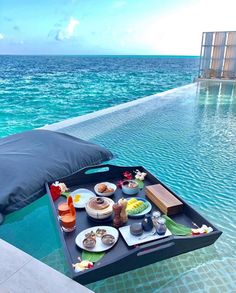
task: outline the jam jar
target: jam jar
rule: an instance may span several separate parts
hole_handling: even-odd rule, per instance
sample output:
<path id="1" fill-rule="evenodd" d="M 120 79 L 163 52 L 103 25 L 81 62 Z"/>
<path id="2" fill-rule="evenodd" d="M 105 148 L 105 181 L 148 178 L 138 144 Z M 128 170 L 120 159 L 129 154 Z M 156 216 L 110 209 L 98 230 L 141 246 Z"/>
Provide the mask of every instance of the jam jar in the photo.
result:
<path id="1" fill-rule="evenodd" d="M 163 235 L 165 234 L 167 229 L 165 224 L 166 220 L 164 218 L 160 217 L 159 217 L 157 221 L 157 225 L 156 230 L 158 235 Z"/>

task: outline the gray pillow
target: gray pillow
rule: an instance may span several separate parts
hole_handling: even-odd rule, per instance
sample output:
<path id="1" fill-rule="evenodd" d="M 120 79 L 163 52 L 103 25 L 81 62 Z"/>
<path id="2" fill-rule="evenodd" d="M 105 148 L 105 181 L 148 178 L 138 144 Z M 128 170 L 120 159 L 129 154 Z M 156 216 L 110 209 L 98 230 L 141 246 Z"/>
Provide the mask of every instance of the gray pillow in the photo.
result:
<path id="1" fill-rule="evenodd" d="M 9 136 L 0 140 L 0 180 L 1 184 L 0 193 L 0 224 L 3 219 L 3 215 L 17 210 L 29 204 L 41 196 L 45 194 L 45 190 L 44 186 L 45 182 L 50 182 L 71 174 L 84 167 L 98 164 L 109 160 L 113 157 L 112 153 L 103 147 L 90 142 L 85 141 L 69 135 L 57 132 L 45 130 L 33 130 Z"/>

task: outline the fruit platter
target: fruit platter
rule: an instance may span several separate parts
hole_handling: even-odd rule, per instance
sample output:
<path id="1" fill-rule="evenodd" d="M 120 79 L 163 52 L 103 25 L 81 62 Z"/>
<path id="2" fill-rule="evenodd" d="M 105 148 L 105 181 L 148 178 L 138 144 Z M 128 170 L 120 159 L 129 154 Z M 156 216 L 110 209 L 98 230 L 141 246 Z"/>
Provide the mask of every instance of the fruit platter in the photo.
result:
<path id="1" fill-rule="evenodd" d="M 171 190 L 157 178 L 142 166 L 117 166 L 107 164 L 85 168 L 69 176 L 62 178 L 55 182 L 49 182 L 45 184 L 52 211 L 68 264 L 68 268 L 72 278 L 82 284 L 88 284 L 108 277 L 135 269 L 197 249 L 213 244 L 222 233 L 211 223 Z"/>
<path id="2" fill-rule="evenodd" d="M 152 206 L 150 202 L 144 198 L 138 197 L 134 197 L 130 198 L 127 198 L 127 210 L 126 208 L 129 217 L 141 217 L 150 212 L 152 208 Z"/>

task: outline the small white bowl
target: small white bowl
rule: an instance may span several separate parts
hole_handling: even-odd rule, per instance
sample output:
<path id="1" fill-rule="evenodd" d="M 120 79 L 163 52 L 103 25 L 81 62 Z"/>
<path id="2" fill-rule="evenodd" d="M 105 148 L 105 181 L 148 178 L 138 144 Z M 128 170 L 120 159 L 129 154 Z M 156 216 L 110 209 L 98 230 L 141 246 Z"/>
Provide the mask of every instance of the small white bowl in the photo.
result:
<path id="1" fill-rule="evenodd" d="M 100 196 L 104 196 L 105 197 L 110 196 L 114 194 L 117 188 L 118 187 L 114 184 L 109 182 L 102 182 L 97 184 L 96 184 L 94 188 L 95 193 Z M 105 184 L 108 188 L 112 188 L 114 190 L 111 192 L 104 192 L 102 193 L 98 191 L 98 188 L 100 184 Z"/>

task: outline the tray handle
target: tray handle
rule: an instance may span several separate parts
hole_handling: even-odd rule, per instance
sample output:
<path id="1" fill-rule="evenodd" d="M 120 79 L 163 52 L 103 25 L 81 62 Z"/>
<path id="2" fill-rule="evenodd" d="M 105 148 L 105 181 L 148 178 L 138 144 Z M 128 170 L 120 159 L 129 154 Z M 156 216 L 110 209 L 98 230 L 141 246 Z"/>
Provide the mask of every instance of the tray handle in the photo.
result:
<path id="1" fill-rule="evenodd" d="M 122 176 L 121 175 L 125 170 L 132 171 L 135 169 L 141 169 L 142 171 L 143 167 L 136 166 L 132 167 L 119 166 L 108 164 L 102 164 L 100 165 L 88 166 L 60 179 L 59 178 L 56 180 L 63 182 L 68 186 L 72 186 L 80 184 L 88 184 L 102 179 L 99 177 L 103 177 L 104 182 L 105 181 L 111 178 Z"/>
<path id="2" fill-rule="evenodd" d="M 109 172 L 111 168 L 112 165 L 106 164 L 102 165 L 100 165 L 90 166 L 82 169 L 81 172 L 82 173 L 86 175 L 88 175 L 92 173 L 102 173 Z"/>
<path id="3" fill-rule="evenodd" d="M 175 245 L 176 244 L 172 241 L 173 242 L 170 242 L 166 244 L 155 246 L 157 247 L 148 248 L 137 253 L 137 256 L 143 256 L 150 253 L 155 252 L 162 251 L 160 250 L 168 249 Z"/>
<path id="4" fill-rule="evenodd" d="M 111 172 L 111 173 L 115 172 L 119 170 L 127 169 L 128 170 L 137 168 L 141 168 L 136 166 L 132 167 L 128 166 L 127 167 L 123 166 L 119 166 L 108 164 L 100 164 L 102 165 L 97 165 L 86 167 L 80 170 L 79 173 L 84 174 L 82 175 L 87 175 L 99 173 L 106 173 Z"/>

